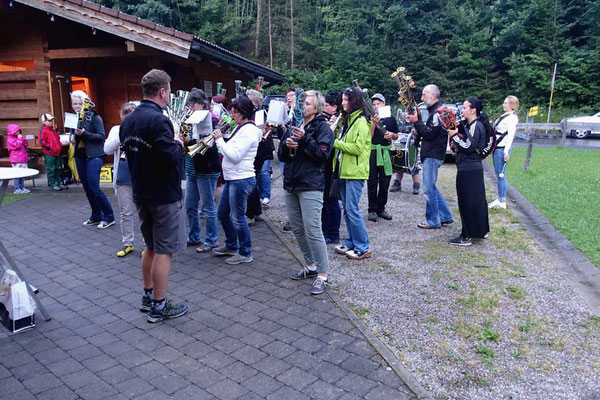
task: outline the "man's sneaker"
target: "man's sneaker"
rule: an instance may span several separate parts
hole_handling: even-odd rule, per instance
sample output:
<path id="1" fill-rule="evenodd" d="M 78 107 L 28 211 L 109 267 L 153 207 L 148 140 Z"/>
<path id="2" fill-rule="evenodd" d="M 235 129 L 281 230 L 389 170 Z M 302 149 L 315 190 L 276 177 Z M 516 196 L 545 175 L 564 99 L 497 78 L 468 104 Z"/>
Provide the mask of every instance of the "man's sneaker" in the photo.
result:
<path id="1" fill-rule="evenodd" d="M 140 311 L 143 312 L 149 312 L 151 308 L 152 304 L 152 298 L 149 296 L 144 296 L 143 294 L 142 298 L 142 302 L 140 307 Z"/>
<path id="2" fill-rule="evenodd" d="M 311 294 L 314 295 L 318 295 L 324 293 L 328 284 L 327 279 L 320 276 L 319 275 L 313 283 L 311 289 Z"/>
<path id="3" fill-rule="evenodd" d="M 183 315 L 188 311 L 188 307 L 183 304 L 173 304 L 171 301 L 167 300 L 162 310 L 156 311 L 153 303 L 147 318 L 148 322 L 155 323 L 161 321 L 165 319 L 171 319 L 179 317 Z"/>
<path id="4" fill-rule="evenodd" d="M 105 229 L 109 227 L 114 225 L 115 224 L 115 220 L 113 220 L 108 222 L 106 221 L 102 221 L 98 224 L 97 228 L 100 229 Z"/>
<path id="5" fill-rule="evenodd" d="M 269 206 L 270 204 L 270 199 L 265 197 L 266 198 L 261 199 L 261 204 L 264 206 Z"/>
<path id="6" fill-rule="evenodd" d="M 472 244 L 472 240 L 469 238 L 464 238 L 461 236 L 458 237 L 453 239 L 452 239 L 448 242 L 452 245 L 461 246 L 471 246 Z"/>
<path id="7" fill-rule="evenodd" d="M 117 252 L 117 256 L 120 257 L 124 257 L 130 253 L 134 250 L 134 247 L 132 246 L 124 246 Z"/>
<path id="8" fill-rule="evenodd" d="M 392 192 L 397 192 L 401 191 L 401 182 L 395 179 L 389 191 Z"/>
<path id="9" fill-rule="evenodd" d="M 290 222 L 288 221 L 287 221 L 281 230 L 284 232 L 290 232 L 292 231 Z"/>
<path id="10" fill-rule="evenodd" d="M 97 221 L 89 219 L 84 222 L 83 223 L 84 226 L 88 226 L 99 225 L 100 223 L 100 221 Z"/>
<path id="11" fill-rule="evenodd" d="M 344 255 L 349 251 L 352 250 L 343 244 L 338 244 L 340 245 L 335 246 L 335 249 L 336 253 Z"/>
<path id="12" fill-rule="evenodd" d="M 379 217 L 385 220 L 392 220 L 392 215 L 385 211 L 384 211 L 377 213 L 378 217 Z"/>
<path id="13" fill-rule="evenodd" d="M 373 222 L 377 222 L 378 218 L 377 213 L 373 212 L 370 212 L 368 215 L 368 220 Z"/>
<path id="14" fill-rule="evenodd" d="M 253 257 L 251 256 L 245 256 L 238 254 L 235 255 L 225 260 L 226 264 L 234 265 L 244 263 L 249 263 L 253 261 Z"/>
<path id="15" fill-rule="evenodd" d="M 372 255 L 372 250 L 368 250 L 363 252 L 355 250 L 351 250 L 346 253 L 346 255 L 349 259 L 358 260 L 366 258 L 370 258 Z"/>
<path id="16" fill-rule="evenodd" d="M 414 184 L 413 185 L 413 195 L 418 195 L 420 191 L 420 184 L 418 183 Z"/>
<path id="17" fill-rule="evenodd" d="M 230 248 L 225 245 L 219 247 L 217 247 L 213 249 L 212 250 L 214 254 L 221 256 L 228 256 L 226 255 L 233 256 L 238 254 L 238 253 L 237 249 Z"/>
<path id="18" fill-rule="evenodd" d="M 307 268 L 309 267 L 304 267 L 303 269 L 291 275 L 291 279 L 294 280 L 300 280 L 315 277 L 319 276 L 318 275 L 318 273 L 316 269 L 312 271 Z"/>

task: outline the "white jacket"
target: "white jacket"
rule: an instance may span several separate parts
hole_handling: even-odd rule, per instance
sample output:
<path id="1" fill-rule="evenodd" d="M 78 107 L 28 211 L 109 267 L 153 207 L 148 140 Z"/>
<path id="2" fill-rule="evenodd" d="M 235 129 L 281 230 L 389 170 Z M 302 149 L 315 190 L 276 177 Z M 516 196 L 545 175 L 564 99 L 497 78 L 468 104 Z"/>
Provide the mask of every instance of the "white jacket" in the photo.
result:
<path id="1" fill-rule="evenodd" d="M 497 125 L 495 128 L 497 132 L 502 133 L 508 133 L 496 148 L 504 148 L 504 154 L 508 155 L 512 145 L 515 136 L 517 124 L 519 123 L 518 117 L 514 111 L 509 112 L 502 115 L 506 115 Z M 501 136 L 497 135 L 497 139 Z"/>
<path id="2" fill-rule="evenodd" d="M 262 138 L 262 132 L 252 123 L 247 123 L 239 127 L 232 134 L 233 137 L 226 142 L 222 137 L 216 140 L 217 147 L 223 156 L 222 167 L 225 181 L 247 179 L 255 176 L 254 163 L 259 143 Z"/>
<path id="3" fill-rule="evenodd" d="M 109 133 L 108 137 L 105 141 L 104 146 L 104 152 L 107 154 L 113 153 L 114 160 L 113 163 L 113 187 L 116 188 L 116 179 L 117 175 L 120 156 L 120 141 L 119 132 L 120 124 L 112 127 Z"/>

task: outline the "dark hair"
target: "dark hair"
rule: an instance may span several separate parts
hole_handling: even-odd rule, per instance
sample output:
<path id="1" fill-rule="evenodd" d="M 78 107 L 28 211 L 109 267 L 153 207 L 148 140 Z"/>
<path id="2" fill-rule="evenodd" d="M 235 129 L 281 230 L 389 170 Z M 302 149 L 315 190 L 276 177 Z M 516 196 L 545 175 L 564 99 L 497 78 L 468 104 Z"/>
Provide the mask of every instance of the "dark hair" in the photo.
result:
<path id="1" fill-rule="evenodd" d="M 223 95 L 221 94 L 219 94 L 212 97 L 212 102 L 221 104 L 225 107 L 229 106 L 228 105 L 228 101 L 227 98 Z"/>
<path id="2" fill-rule="evenodd" d="M 285 92 L 286 94 L 290 92 L 295 92 L 295 89 L 291 87 L 288 87 Z"/>
<path id="3" fill-rule="evenodd" d="M 164 71 L 156 69 L 152 69 L 142 77 L 141 84 L 143 97 L 155 97 L 161 88 L 167 88 L 171 80 L 170 76 Z"/>
<path id="4" fill-rule="evenodd" d="M 359 89 L 355 87 L 348 87 L 343 91 L 343 95 L 347 96 L 350 107 L 349 114 L 357 110 L 361 109 L 364 111 L 366 107 L 364 99 L 363 92 Z"/>
<path id="5" fill-rule="evenodd" d="M 483 109 L 483 105 L 481 101 L 478 98 L 474 97 L 469 97 L 465 99 L 470 104 L 472 108 L 476 109 L 476 114 L 478 117 L 480 116 Z"/>
<path id="6" fill-rule="evenodd" d="M 210 102 L 209 102 L 208 98 L 203 90 L 198 88 L 192 88 L 189 95 L 188 100 L 188 105 L 195 104 L 202 104 L 204 105 L 204 109 L 208 110 L 210 106 Z"/>
<path id="7" fill-rule="evenodd" d="M 340 91 L 329 91 L 325 96 L 325 102 L 330 105 L 335 105 L 337 108 L 337 112 L 341 111 L 342 96 Z"/>
<path id="8" fill-rule="evenodd" d="M 254 115 L 254 106 L 251 100 L 246 97 L 238 97 L 233 99 L 231 103 L 231 109 L 232 109 L 240 113 L 246 119 L 252 119 Z"/>
<path id="9" fill-rule="evenodd" d="M 122 105 L 120 109 L 120 113 L 123 117 L 123 118 L 133 112 L 137 105 L 135 103 L 131 102 L 127 102 Z"/>

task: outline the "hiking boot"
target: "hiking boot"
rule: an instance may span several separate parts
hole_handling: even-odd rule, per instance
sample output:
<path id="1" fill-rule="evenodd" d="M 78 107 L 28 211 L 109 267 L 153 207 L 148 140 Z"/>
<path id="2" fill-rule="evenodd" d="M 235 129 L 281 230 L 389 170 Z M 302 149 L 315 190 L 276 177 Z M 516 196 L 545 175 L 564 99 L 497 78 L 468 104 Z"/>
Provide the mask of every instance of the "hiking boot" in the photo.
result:
<path id="1" fill-rule="evenodd" d="M 304 267 L 303 269 L 291 275 L 291 279 L 294 280 L 300 280 L 309 278 L 316 277 L 318 276 L 318 272 L 316 270 L 312 271 L 307 268 L 309 267 Z"/>
<path id="2" fill-rule="evenodd" d="M 392 215 L 385 211 L 383 211 L 378 213 L 377 212 L 377 216 L 385 220 L 392 220 Z"/>
<path id="3" fill-rule="evenodd" d="M 130 253 L 134 250 L 134 247 L 132 246 L 124 246 L 117 252 L 117 256 L 120 257 L 124 257 Z"/>
<path id="4" fill-rule="evenodd" d="M 472 244 L 472 240 L 469 238 L 464 238 L 461 236 L 458 237 L 453 239 L 452 239 L 448 242 L 452 245 L 461 246 L 471 246 Z"/>
<path id="5" fill-rule="evenodd" d="M 235 255 L 225 260 L 226 263 L 231 265 L 235 265 L 243 263 L 249 263 L 253 261 L 253 257 L 251 256 L 245 256 L 238 254 Z"/>
<path id="6" fill-rule="evenodd" d="M 139 308 L 141 312 L 149 312 L 151 308 L 152 304 L 152 298 L 149 296 L 142 295 L 142 302 L 140 308 Z"/>
<path id="7" fill-rule="evenodd" d="M 227 256 L 225 255 L 234 256 L 238 254 L 238 253 L 237 249 L 230 248 L 225 245 L 218 247 L 212 249 L 213 253 L 220 256 Z"/>
<path id="8" fill-rule="evenodd" d="M 99 225 L 100 223 L 100 221 L 96 221 L 91 219 L 89 219 L 84 222 L 83 223 L 84 226 L 88 226 Z"/>
<path id="9" fill-rule="evenodd" d="M 397 192 L 401 191 L 401 182 L 395 179 L 392 185 L 389 190 L 391 192 Z"/>
<path id="10" fill-rule="evenodd" d="M 356 260 L 360 260 L 366 258 L 370 258 L 372 255 L 372 250 L 363 251 L 363 252 L 355 250 L 351 250 L 346 253 L 346 256 L 350 259 Z"/>
<path id="11" fill-rule="evenodd" d="M 105 229 L 109 227 L 114 225 L 115 224 L 115 220 L 113 220 L 108 222 L 106 221 L 102 221 L 98 224 L 97 228 L 100 229 Z"/>
<path id="12" fill-rule="evenodd" d="M 313 283 L 311 289 L 311 294 L 314 295 L 318 295 L 324 293 L 326 289 L 328 283 L 326 278 L 320 276 L 319 275 Z"/>
<path id="13" fill-rule="evenodd" d="M 149 323 L 155 323 L 161 321 L 165 319 L 171 319 L 179 317 L 183 315 L 188 311 L 188 307 L 183 304 L 173 304 L 170 300 L 166 300 L 164 307 L 160 310 L 155 310 L 155 304 L 153 303 L 148 315 L 147 319 Z"/>
<path id="14" fill-rule="evenodd" d="M 370 212 L 368 215 L 368 220 L 373 222 L 377 222 L 378 220 L 378 218 L 377 213 L 373 212 Z"/>
<path id="15" fill-rule="evenodd" d="M 335 249 L 336 253 L 344 255 L 349 251 L 352 250 L 343 244 L 338 244 L 340 245 L 335 246 Z"/>

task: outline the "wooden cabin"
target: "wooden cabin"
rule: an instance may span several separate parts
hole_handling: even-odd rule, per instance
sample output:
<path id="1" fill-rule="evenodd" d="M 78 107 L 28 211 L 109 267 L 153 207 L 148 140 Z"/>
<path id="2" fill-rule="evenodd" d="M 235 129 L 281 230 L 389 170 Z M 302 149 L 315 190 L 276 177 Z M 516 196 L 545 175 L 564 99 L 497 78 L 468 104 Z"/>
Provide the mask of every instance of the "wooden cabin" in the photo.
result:
<path id="1" fill-rule="evenodd" d="M 242 80 L 243 85 L 261 75 L 270 83 L 282 83 L 284 76 L 272 70 L 198 37 L 90 2 L 79 0 L 14 0 L 0 2 L 0 111 L 0 156 L 6 158 L 6 126 L 10 123 L 19 123 L 25 135 L 34 135 L 35 139 L 29 141 L 34 153 L 37 146 L 37 135 L 41 125 L 40 118 L 43 113 L 50 112 L 56 117 L 57 131 L 63 132 L 63 114 L 71 111 L 69 92 L 81 88 L 89 94 L 104 122 L 107 135 L 111 127 L 120 123 L 119 110 L 121 105 L 128 101 L 141 99 L 141 77 L 152 68 L 163 69 L 172 77 L 171 90 L 189 90 L 193 87 L 202 88 L 210 97 L 216 93 L 217 82 L 221 82 L 229 98 L 235 97 L 235 79 Z"/>

